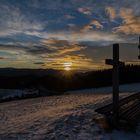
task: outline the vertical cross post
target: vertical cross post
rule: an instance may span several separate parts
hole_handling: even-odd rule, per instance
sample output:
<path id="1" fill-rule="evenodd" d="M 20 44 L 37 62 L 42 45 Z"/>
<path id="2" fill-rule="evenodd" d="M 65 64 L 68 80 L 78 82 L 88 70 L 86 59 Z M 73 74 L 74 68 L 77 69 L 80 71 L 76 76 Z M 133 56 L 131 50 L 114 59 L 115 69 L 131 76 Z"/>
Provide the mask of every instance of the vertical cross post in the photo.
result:
<path id="1" fill-rule="evenodd" d="M 124 66 L 124 63 L 119 61 L 119 44 L 113 44 L 113 60 L 111 59 L 106 59 L 106 64 L 114 66 L 113 67 L 112 79 L 113 85 L 112 83 L 113 87 L 113 122 L 116 127 L 118 123 L 119 111 L 119 68 L 120 66 Z"/>
<path id="2" fill-rule="evenodd" d="M 140 59 L 140 35 L 139 38 L 139 43 L 138 47 L 139 51 L 138 59 Z"/>
<path id="3" fill-rule="evenodd" d="M 114 44 L 113 47 L 113 120 L 115 124 L 117 124 L 119 112 L 119 44 Z"/>

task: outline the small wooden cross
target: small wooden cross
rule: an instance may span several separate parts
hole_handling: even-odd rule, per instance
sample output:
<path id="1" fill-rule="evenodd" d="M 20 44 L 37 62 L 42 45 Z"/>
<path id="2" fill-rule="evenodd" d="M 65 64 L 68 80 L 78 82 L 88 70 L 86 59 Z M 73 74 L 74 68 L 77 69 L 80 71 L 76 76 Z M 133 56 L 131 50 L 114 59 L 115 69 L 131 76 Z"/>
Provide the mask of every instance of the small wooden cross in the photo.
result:
<path id="1" fill-rule="evenodd" d="M 113 120 L 114 124 L 117 124 L 118 123 L 119 109 L 119 67 L 124 66 L 124 62 L 120 62 L 119 59 L 119 44 L 113 44 L 113 59 L 106 59 L 105 62 L 106 64 L 114 66 L 113 67 L 113 75 L 112 73 L 113 77 Z"/>

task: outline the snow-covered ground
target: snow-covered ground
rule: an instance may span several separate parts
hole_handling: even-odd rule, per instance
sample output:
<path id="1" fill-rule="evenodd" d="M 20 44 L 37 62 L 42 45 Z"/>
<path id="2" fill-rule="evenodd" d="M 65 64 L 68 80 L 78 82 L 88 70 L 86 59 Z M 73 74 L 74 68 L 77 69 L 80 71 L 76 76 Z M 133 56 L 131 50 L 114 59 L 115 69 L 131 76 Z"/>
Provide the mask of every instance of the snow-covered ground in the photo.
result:
<path id="1" fill-rule="evenodd" d="M 38 90 L 32 89 L 27 89 L 23 90 L 17 89 L 0 89 L 0 99 L 5 99 L 9 98 L 20 97 L 25 96 L 31 94 L 38 94 Z"/>
<path id="2" fill-rule="evenodd" d="M 83 93 L 75 94 L 74 93 L 62 95 L 61 96 L 45 97 L 15 101 L 0 104 L 0 140 L 29 140 L 27 139 L 36 140 L 130 140 L 139 140 L 140 136 L 136 133 L 132 132 L 128 132 L 116 130 L 111 131 L 107 133 L 101 126 L 101 124 L 97 123 L 102 117 L 93 110 L 101 105 L 105 104 L 111 101 L 111 93 L 104 94 L 106 93 Z M 125 96 L 129 94 L 129 92 L 125 93 L 121 93 L 121 96 Z"/>
<path id="3" fill-rule="evenodd" d="M 104 94 L 109 93 L 113 92 L 112 91 L 112 87 L 103 87 L 101 88 L 94 88 L 79 90 L 68 91 L 65 93 L 74 93 L 72 94 L 81 93 L 87 93 L 85 94 L 90 93 L 106 93 Z M 120 92 L 136 92 L 140 91 L 140 83 L 135 83 L 131 84 L 127 84 L 121 85 L 119 87 Z"/>
<path id="4" fill-rule="evenodd" d="M 0 99 L 4 99 L 17 97 L 21 98 L 19 97 L 25 96 L 29 94 L 37 94 L 35 95 L 39 94 L 39 90 L 35 89 L 23 89 L 25 90 L 17 89 L 0 89 Z M 80 93 L 81 95 L 81 93 L 85 94 L 90 93 L 111 93 L 112 91 L 112 87 L 103 87 L 101 88 L 94 88 L 86 89 L 78 90 L 68 91 L 65 93 L 75 94 Z M 136 83 L 132 84 L 120 85 L 120 92 L 135 92 L 140 91 L 140 83 Z M 43 93 L 47 93 L 49 94 L 53 91 L 50 91 L 43 87 L 40 87 L 40 91 L 43 95 Z"/>

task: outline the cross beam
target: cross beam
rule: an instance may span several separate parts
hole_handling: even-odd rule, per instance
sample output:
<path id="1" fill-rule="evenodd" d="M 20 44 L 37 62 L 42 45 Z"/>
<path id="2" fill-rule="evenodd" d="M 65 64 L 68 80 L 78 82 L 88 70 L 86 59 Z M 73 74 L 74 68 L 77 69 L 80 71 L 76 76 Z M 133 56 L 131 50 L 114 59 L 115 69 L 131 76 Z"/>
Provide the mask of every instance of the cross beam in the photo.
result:
<path id="1" fill-rule="evenodd" d="M 119 68 L 120 66 L 124 66 L 124 62 L 120 62 L 119 59 L 119 44 L 113 44 L 113 59 L 106 59 L 105 62 L 106 64 L 114 66 L 113 67 L 113 74 L 112 72 L 113 78 L 113 121 L 114 125 L 117 125 L 118 121 L 119 111 Z"/>
<path id="2" fill-rule="evenodd" d="M 111 65 L 113 66 L 115 63 L 112 59 L 106 59 L 105 62 L 106 64 Z M 118 64 L 116 62 L 116 65 L 120 65 L 118 66 L 120 67 L 124 66 L 124 62 L 119 61 Z"/>

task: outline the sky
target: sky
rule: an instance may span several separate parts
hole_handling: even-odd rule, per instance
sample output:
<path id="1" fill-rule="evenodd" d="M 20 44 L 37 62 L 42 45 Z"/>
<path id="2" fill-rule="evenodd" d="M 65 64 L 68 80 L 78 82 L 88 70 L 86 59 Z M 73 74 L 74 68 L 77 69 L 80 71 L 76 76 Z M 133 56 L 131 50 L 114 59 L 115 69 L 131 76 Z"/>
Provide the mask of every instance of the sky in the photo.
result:
<path id="1" fill-rule="evenodd" d="M 6 67 L 23 68 L 34 68 L 71 70 L 88 70 L 109 68 L 104 63 L 104 59 L 112 57 L 112 43 L 120 43 L 120 59 L 128 63 L 135 63 L 140 64 L 137 58 L 138 54 L 138 37 L 140 33 L 140 0 L 0 0 L 0 67 L 2 68 Z"/>

